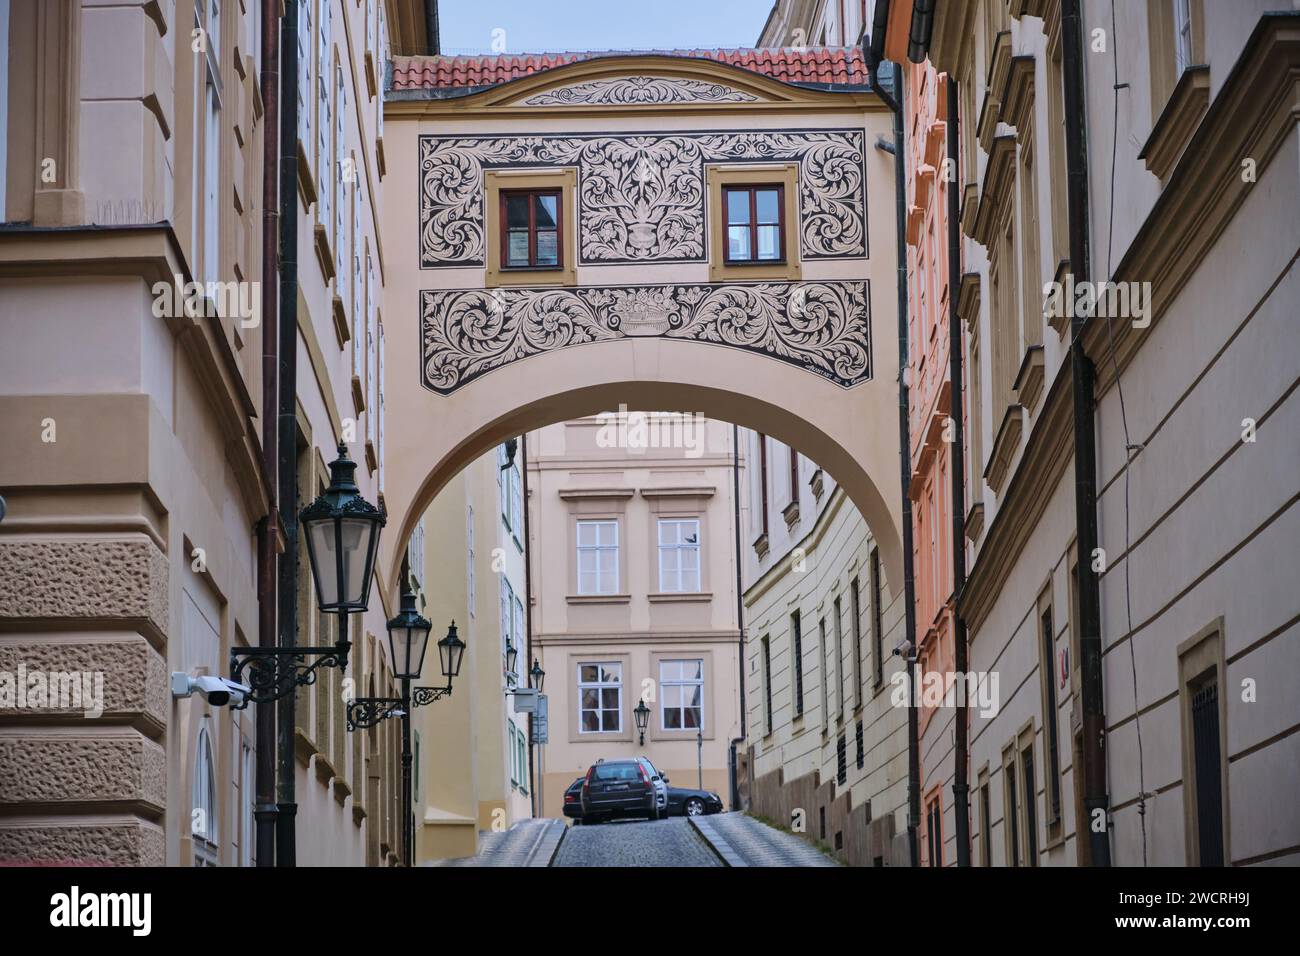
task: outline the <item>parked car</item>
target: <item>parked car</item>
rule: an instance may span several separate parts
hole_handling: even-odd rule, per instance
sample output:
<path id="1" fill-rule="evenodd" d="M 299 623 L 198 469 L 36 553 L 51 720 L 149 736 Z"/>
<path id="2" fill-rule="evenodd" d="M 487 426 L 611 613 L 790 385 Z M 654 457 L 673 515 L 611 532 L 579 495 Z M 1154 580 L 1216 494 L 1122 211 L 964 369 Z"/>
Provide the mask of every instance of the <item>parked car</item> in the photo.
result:
<path id="1" fill-rule="evenodd" d="M 644 764 L 650 776 L 650 780 L 655 786 L 657 797 L 657 808 L 661 817 L 667 815 L 668 795 L 668 778 L 660 773 L 651 762 L 648 757 L 642 756 L 635 758 Z"/>
<path id="2" fill-rule="evenodd" d="M 635 816 L 658 819 L 660 815 L 659 796 L 647 761 L 635 758 L 596 762 L 588 771 L 581 788 L 582 823 L 593 823 L 618 817 Z"/>
<path id="3" fill-rule="evenodd" d="M 563 816 L 573 819 L 575 825 L 581 825 L 583 817 L 583 813 L 581 797 L 581 790 L 585 780 L 585 776 L 576 779 L 565 791 L 563 801 Z"/>
<path id="4" fill-rule="evenodd" d="M 717 793 L 702 790 L 668 787 L 667 792 L 667 807 L 668 815 L 677 815 L 692 816 L 718 813 L 723 811 L 723 802 Z"/>

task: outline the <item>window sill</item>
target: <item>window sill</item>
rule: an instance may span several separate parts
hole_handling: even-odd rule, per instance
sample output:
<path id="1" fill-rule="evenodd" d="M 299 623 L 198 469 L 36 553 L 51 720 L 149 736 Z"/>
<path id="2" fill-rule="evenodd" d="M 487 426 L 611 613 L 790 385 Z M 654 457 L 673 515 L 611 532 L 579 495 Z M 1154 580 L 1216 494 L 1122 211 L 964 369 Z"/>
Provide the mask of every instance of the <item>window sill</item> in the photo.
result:
<path id="1" fill-rule="evenodd" d="M 318 200 L 318 193 L 315 180 L 312 174 L 306 150 L 302 142 L 297 140 L 297 180 L 300 194 L 306 207 L 310 208 Z"/>
<path id="2" fill-rule="evenodd" d="M 296 727 L 294 733 L 294 747 L 296 759 L 304 768 L 308 767 L 312 756 L 319 752 L 315 744 L 301 727 Z"/>
<path id="3" fill-rule="evenodd" d="M 1027 347 L 1014 386 L 1020 403 L 1030 415 L 1035 411 L 1043 390 L 1045 376 L 1044 361 L 1044 349 L 1041 344 Z"/>
<path id="4" fill-rule="evenodd" d="M 989 486 L 995 494 L 999 493 L 1010 469 L 1011 463 L 1020 444 L 1024 423 L 1024 408 L 1018 404 L 1007 407 L 993 445 L 984 477 Z"/>
<path id="5" fill-rule="evenodd" d="M 315 756 L 314 772 L 318 781 L 324 785 L 328 786 L 331 780 L 338 776 L 332 762 L 327 755 L 322 752 L 318 752 Z"/>
<path id="6" fill-rule="evenodd" d="M 985 510 L 983 503 L 977 500 L 971 505 L 964 522 L 964 529 L 966 537 L 973 543 L 978 540 L 984 524 Z"/>
<path id="7" fill-rule="evenodd" d="M 342 298 L 335 293 L 332 300 L 332 313 L 334 321 L 336 336 L 341 350 L 345 348 L 350 339 L 350 328 L 346 313 L 346 307 Z"/>
<path id="8" fill-rule="evenodd" d="M 712 592 L 652 592 L 647 595 L 650 603 L 702 603 L 711 601 L 713 597 Z"/>
<path id="9" fill-rule="evenodd" d="M 352 395 L 357 415 L 362 414 L 365 410 L 365 393 L 364 386 L 359 376 L 353 375 L 351 379 L 352 385 Z"/>
<path id="10" fill-rule="evenodd" d="M 769 552 L 769 541 L 767 533 L 763 532 L 753 543 L 753 548 L 757 555 L 760 559 L 764 558 Z"/>
<path id="11" fill-rule="evenodd" d="M 793 501 L 782 510 L 782 515 L 788 530 L 792 530 L 798 523 L 800 519 L 800 510 L 798 501 Z"/>
<path id="12" fill-rule="evenodd" d="M 626 604 L 630 603 L 630 592 L 620 594 L 573 594 L 567 595 L 566 600 L 568 604 L 575 605 Z"/>
<path id="13" fill-rule="evenodd" d="M 1162 184 L 1166 183 L 1175 165 L 1208 109 L 1210 84 L 1209 65 L 1189 66 L 1184 70 L 1153 128 L 1139 155 L 1148 170 L 1158 177 Z"/>
<path id="14" fill-rule="evenodd" d="M 334 258 L 326 226 L 317 223 L 314 228 L 314 248 L 326 285 L 335 277 Z"/>
<path id="15" fill-rule="evenodd" d="M 340 806 L 344 806 L 348 798 L 352 793 L 351 788 L 344 777 L 335 775 L 332 779 L 333 787 L 333 796 L 335 800 Z"/>

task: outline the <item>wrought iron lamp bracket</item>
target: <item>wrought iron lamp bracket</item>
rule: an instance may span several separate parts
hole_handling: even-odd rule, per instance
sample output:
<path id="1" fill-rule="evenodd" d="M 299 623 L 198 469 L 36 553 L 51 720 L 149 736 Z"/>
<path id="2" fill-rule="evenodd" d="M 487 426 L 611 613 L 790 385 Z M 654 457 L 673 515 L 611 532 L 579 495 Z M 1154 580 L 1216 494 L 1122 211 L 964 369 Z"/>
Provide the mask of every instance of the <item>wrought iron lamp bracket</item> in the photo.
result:
<path id="1" fill-rule="evenodd" d="M 230 656 L 231 680 L 251 687 L 251 693 L 234 709 L 245 709 L 249 703 L 266 704 L 284 698 L 298 687 L 316 683 L 318 669 L 325 667 L 347 668 L 350 641 L 342 641 L 334 645 L 322 646 L 266 647 L 231 648 Z"/>

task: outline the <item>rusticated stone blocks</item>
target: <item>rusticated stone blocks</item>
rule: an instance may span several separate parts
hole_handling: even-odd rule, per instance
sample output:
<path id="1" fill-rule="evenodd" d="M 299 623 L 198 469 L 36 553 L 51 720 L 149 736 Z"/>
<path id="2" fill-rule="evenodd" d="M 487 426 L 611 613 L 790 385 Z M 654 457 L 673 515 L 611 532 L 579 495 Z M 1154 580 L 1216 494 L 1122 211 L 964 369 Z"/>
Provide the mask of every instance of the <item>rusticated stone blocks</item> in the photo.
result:
<path id="1" fill-rule="evenodd" d="M 52 680 L 58 675 L 102 675 L 102 682 L 94 681 L 95 686 L 102 690 L 102 713 L 98 719 L 54 708 L 18 707 L 16 693 L 13 706 L 4 706 L 5 701 L 0 698 L 0 718 L 66 713 L 76 725 L 86 721 L 145 718 L 149 730 L 159 734 L 165 726 L 168 716 L 168 678 L 165 659 L 143 637 L 114 637 L 110 639 L 78 642 L 34 641 L 0 645 L 0 671 L 18 681 L 21 665 L 27 675 L 39 673 Z"/>
<path id="2" fill-rule="evenodd" d="M 0 541 L 0 623 L 93 621 L 136 622 L 154 639 L 164 643 L 168 628 L 168 565 L 166 557 L 151 540 L 143 537 L 129 540 L 28 540 Z"/>
<path id="3" fill-rule="evenodd" d="M 0 864 L 91 866 L 161 866 L 166 864 L 165 836 L 162 829 L 137 819 L 123 818 L 76 823 L 43 822 L 35 824 L 0 823 Z"/>
<path id="4" fill-rule="evenodd" d="M 0 736 L 0 806 L 27 805 L 55 809 L 61 805 L 110 809 L 116 804 L 126 811 L 162 812 L 166 802 L 166 759 L 164 749 L 133 730 L 121 730 L 105 733 L 71 735 L 55 731 L 34 730 L 19 734 L 11 730 Z"/>

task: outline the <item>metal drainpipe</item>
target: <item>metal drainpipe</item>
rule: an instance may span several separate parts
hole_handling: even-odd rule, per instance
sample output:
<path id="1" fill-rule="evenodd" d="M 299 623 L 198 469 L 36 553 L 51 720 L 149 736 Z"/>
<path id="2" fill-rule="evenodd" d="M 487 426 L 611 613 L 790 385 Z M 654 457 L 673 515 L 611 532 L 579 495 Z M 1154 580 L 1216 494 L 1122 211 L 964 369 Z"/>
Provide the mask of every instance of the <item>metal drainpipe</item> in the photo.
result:
<path id="1" fill-rule="evenodd" d="M 526 447 L 527 433 L 520 437 L 519 447 L 523 505 L 523 528 L 525 571 L 525 669 L 529 676 L 529 686 L 532 686 L 531 663 L 533 659 L 532 640 L 532 596 L 531 541 L 529 529 L 529 490 Z M 534 714 L 530 712 L 528 716 L 528 765 L 530 796 L 530 812 L 535 818 L 540 811 L 541 799 L 537 789 L 537 782 L 534 767 Z"/>
<path id="2" fill-rule="evenodd" d="M 740 508 L 739 427 L 733 422 L 733 521 L 735 552 L 735 573 L 737 625 L 738 629 L 738 664 L 740 719 L 740 736 L 731 742 L 734 754 L 736 740 L 743 741 L 747 738 L 746 692 L 745 685 L 745 630 L 743 596 L 742 553 Z M 736 777 L 737 769 L 737 760 L 733 758 L 730 769 L 733 810 L 739 809 L 739 789 Z"/>
<path id="3" fill-rule="evenodd" d="M 298 3 L 286 3 L 281 32 L 281 97 L 279 145 L 280 271 L 279 283 L 278 486 L 280 515 L 286 546 L 280 557 L 278 572 L 279 637 L 281 646 L 290 647 L 297 643 L 297 566 L 298 552 L 296 383 L 298 264 L 298 211 L 296 146 L 298 82 Z M 278 701 L 278 776 L 276 788 L 278 811 L 276 822 L 277 866 L 296 867 L 296 801 L 294 741 L 296 692 Z"/>
<path id="4" fill-rule="evenodd" d="M 280 29 L 279 0 L 261 0 L 262 33 L 260 82 L 264 106 L 263 151 L 261 302 L 262 370 L 261 434 L 263 479 L 267 488 L 269 512 L 258 524 L 257 535 L 258 642 L 263 648 L 276 646 L 276 584 L 278 437 L 278 318 L 277 314 L 278 234 L 279 33 Z M 275 706 L 257 704 L 255 722 L 255 854 L 258 867 L 273 867 L 275 855 L 275 830 L 277 811 L 275 801 Z"/>
<path id="5" fill-rule="evenodd" d="M 1105 726 L 1099 586 L 1092 558 L 1098 542 L 1096 494 L 1096 460 L 1094 406 L 1094 368 L 1082 345 L 1086 317 L 1076 316 L 1072 321 L 1071 359 L 1075 476 L 1076 535 L 1080 634 L 1079 641 L 1081 676 L 1084 802 L 1088 817 L 1092 865 L 1110 866 L 1110 852 L 1105 744 Z M 1082 44 L 1079 0 L 1062 0 L 1061 10 L 1068 205 L 1070 268 L 1076 282 L 1090 278 L 1087 180 L 1086 117 L 1084 111 Z M 1107 815 L 1107 824 L 1099 833 L 1090 825 L 1097 810 Z"/>
<path id="6" fill-rule="evenodd" d="M 902 120 L 903 80 L 900 67 L 895 66 L 894 94 L 881 88 L 878 81 L 879 60 L 873 45 L 863 49 L 868 59 L 871 85 L 893 114 L 894 139 L 896 240 L 897 248 L 897 304 L 898 314 L 900 477 L 901 481 L 905 619 L 905 641 L 908 647 L 907 662 L 909 696 L 908 707 L 908 816 L 907 829 L 910 863 L 913 867 L 920 865 L 917 831 L 920 815 L 919 715 L 915 700 L 916 630 L 912 511 L 909 489 L 911 474 L 909 414 L 910 391 L 906 374 L 908 362 L 908 304 L 906 243 L 904 130 Z M 877 8 L 877 20 L 887 4 L 882 1 Z"/>
<path id="7" fill-rule="evenodd" d="M 957 610 L 958 600 L 965 585 L 966 576 L 964 516 L 965 510 L 964 482 L 965 468 L 964 454 L 963 343 L 961 320 L 954 305 L 961 278 L 961 247 L 959 215 L 959 96 L 956 78 L 950 72 L 947 79 L 946 128 L 950 178 L 946 178 L 948 264 L 950 415 L 953 426 L 950 448 L 952 563 L 952 623 L 954 635 L 954 667 L 958 674 L 965 674 L 968 666 L 967 632 L 965 622 Z M 964 694 L 956 698 L 955 714 L 953 791 L 957 866 L 970 867 L 970 845 L 967 700 Z"/>

